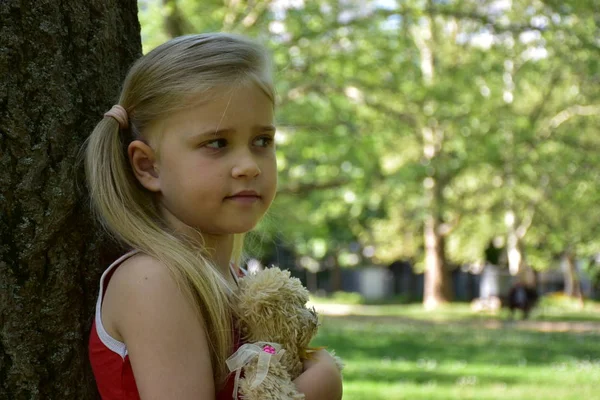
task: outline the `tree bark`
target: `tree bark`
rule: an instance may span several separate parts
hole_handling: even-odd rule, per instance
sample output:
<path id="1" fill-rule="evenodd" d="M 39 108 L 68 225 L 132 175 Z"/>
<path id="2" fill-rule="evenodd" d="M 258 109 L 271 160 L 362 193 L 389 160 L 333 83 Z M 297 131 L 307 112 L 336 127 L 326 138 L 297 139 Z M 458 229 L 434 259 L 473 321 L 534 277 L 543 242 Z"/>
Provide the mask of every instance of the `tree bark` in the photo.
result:
<path id="1" fill-rule="evenodd" d="M 439 178 L 439 171 L 433 165 L 443 146 L 444 131 L 438 125 L 437 121 L 431 122 L 432 118 L 423 118 L 420 131 L 423 150 L 423 159 L 430 168 L 428 168 L 428 175 L 423 182 L 426 214 L 424 226 L 425 260 L 424 291 L 423 304 L 426 309 L 434 309 L 439 305 L 451 301 L 452 293 L 451 283 L 446 267 L 444 234 L 441 229 L 443 224 L 441 209 L 443 202 L 443 184 Z M 423 86 L 427 88 L 433 87 L 435 80 L 435 63 L 436 46 L 438 42 L 438 33 L 434 16 L 430 13 L 428 17 L 428 24 L 413 28 L 413 39 L 420 55 L 420 65 Z M 433 1 L 429 0 L 428 3 L 430 10 L 433 6 Z M 423 109 L 423 116 L 428 115 Z"/>
<path id="2" fill-rule="evenodd" d="M 107 239 L 93 224 L 87 203 L 82 165 L 76 161 L 83 142 L 102 115 L 116 100 L 120 85 L 129 65 L 141 52 L 136 0 L 3 0 L 0 6 L 0 172 L 0 399 L 95 399 L 97 394 L 87 356 L 87 344 L 98 288 L 99 276 L 105 266 L 100 263 L 103 252 L 110 248 Z"/>
<path id="3" fill-rule="evenodd" d="M 583 294 L 581 288 L 581 284 L 578 272 L 576 266 L 575 256 L 572 252 L 568 251 L 563 254 L 563 270 L 565 282 L 565 287 L 564 291 L 565 295 L 569 296 L 578 300 L 581 306 L 583 304 Z"/>
<path id="4" fill-rule="evenodd" d="M 317 273 L 311 271 L 307 269 L 306 272 L 306 282 L 307 290 L 311 293 L 316 293 L 318 290 L 318 282 Z"/>
<path id="5" fill-rule="evenodd" d="M 443 224 L 443 220 L 441 216 L 441 205 L 443 201 L 442 187 L 438 179 L 433 175 L 426 178 L 424 182 L 425 202 L 425 207 L 427 214 L 425 218 L 424 229 L 425 259 L 424 292 L 423 302 L 425 309 L 435 309 L 440 305 L 452 301 L 453 293 L 452 283 L 446 265 L 445 242 L 445 234 L 442 230 Z"/>
<path id="6" fill-rule="evenodd" d="M 338 256 L 337 251 L 331 258 L 332 267 L 331 272 L 331 286 L 330 284 L 331 292 L 334 293 L 342 290 L 341 267 L 338 260 Z"/>
<path id="7" fill-rule="evenodd" d="M 172 38 L 184 35 L 188 32 L 188 24 L 184 16 L 179 8 L 176 0 L 163 0 L 163 8 L 165 12 L 165 15 L 163 23 L 166 32 L 169 37 Z"/>
<path id="8" fill-rule="evenodd" d="M 514 211 L 510 210 L 505 213 L 505 223 L 507 230 L 507 257 L 510 275 L 519 276 L 522 274 L 523 266 L 523 259 L 518 236 L 516 232 L 516 217 Z"/>
<path id="9" fill-rule="evenodd" d="M 440 232 L 441 221 L 430 214 L 426 219 L 424 227 L 425 255 L 424 297 L 423 304 L 426 309 L 433 309 L 452 300 L 452 288 L 449 274 L 446 267 L 445 250 L 445 238 Z"/>

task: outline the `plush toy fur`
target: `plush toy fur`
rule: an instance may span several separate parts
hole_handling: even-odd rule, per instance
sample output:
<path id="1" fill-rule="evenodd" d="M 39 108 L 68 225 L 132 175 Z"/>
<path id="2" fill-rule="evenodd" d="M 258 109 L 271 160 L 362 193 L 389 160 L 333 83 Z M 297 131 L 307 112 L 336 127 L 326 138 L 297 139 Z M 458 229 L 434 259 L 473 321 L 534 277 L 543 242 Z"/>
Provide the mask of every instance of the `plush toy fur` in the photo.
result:
<path id="1" fill-rule="evenodd" d="M 302 373 L 303 363 L 310 351 L 308 345 L 317 332 L 318 320 L 316 310 L 305 307 L 310 295 L 302 285 L 299 279 L 290 277 L 290 272 L 274 268 L 270 268 L 240 279 L 234 314 L 245 343 L 272 342 L 280 344 L 285 351 L 279 361 L 272 360 L 267 376 L 259 386 L 252 388 L 250 384 L 256 374 L 257 356 L 243 368 L 244 376 L 240 381 L 239 387 L 243 400 L 295 400 L 304 399 L 304 395 L 297 391 L 292 381 Z M 342 366 L 341 361 L 335 358 L 341 371 Z"/>

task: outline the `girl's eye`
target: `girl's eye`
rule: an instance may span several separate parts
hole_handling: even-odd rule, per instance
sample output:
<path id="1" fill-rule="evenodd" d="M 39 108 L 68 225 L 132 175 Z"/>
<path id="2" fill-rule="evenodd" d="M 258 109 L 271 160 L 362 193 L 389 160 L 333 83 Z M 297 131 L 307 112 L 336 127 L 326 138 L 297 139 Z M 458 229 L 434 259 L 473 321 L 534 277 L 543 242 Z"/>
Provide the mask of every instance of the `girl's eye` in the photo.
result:
<path id="1" fill-rule="evenodd" d="M 263 136 L 258 138 L 254 140 L 255 145 L 256 145 L 260 147 L 269 147 L 273 142 L 273 138 L 269 136 Z"/>
<path id="2" fill-rule="evenodd" d="M 220 149 L 224 148 L 227 144 L 227 140 L 225 139 L 216 139 L 205 144 L 204 147 L 206 147 L 212 149 Z"/>

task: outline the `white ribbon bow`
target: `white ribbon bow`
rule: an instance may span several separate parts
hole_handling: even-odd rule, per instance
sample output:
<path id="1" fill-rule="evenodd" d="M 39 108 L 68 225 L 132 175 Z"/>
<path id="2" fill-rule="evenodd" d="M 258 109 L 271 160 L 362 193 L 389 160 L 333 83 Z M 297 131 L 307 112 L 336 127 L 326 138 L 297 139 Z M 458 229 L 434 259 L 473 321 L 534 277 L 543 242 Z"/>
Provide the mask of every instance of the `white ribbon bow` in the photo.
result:
<path id="1" fill-rule="evenodd" d="M 278 361 L 280 360 L 285 351 L 280 344 L 268 342 L 258 342 L 254 343 L 247 343 L 243 345 L 232 355 L 226 360 L 227 366 L 231 372 L 236 371 L 234 387 L 233 399 L 237 400 L 238 388 L 239 381 L 241 374 L 242 368 L 248 364 L 253 359 L 258 356 L 256 375 L 250 386 L 254 388 L 261 384 L 265 378 L 268 372 L 271 360 Z M 265 346 L 269 346 L 275 349 L 275 354 L 265 351 Z"/>

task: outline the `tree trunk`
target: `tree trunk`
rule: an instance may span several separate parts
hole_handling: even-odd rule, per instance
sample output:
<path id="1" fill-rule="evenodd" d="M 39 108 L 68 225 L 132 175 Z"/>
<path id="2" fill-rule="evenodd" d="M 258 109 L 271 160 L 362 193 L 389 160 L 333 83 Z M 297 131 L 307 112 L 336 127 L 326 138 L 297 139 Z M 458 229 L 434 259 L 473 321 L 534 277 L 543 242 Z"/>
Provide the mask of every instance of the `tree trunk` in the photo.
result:
<path id="1" fill-rule="evenodd" d="M 452 288 L 449 274 L 446 267 L 445 252 L 445 242 L 444 237 L 440 232 L 440 220 L 431 215 L 426 218 L 424 229 L 425 253 L 425 262 L 424 293 L 423 304 L 426 309 L 433 309 L 452 300 Z"/>
<path id="2" fill-rule="evenodd" d="M 109 248 L 106 238 L 94 228 L 85 194 L 82 166 L 76 162 L 81 146 L 93 127 L 116 99 L 119 87 L 129 65 L 141 52 L 137 6 L 135 0 L 2 0 L 0 7 L 0 177 L 0 399 L 96 399 L 97 395 L 87 356 L 87 345 L 100 274 L 105 265 L 99 265 L 102 252 Z"/>
<path id="3" fill-rule="evenodd" d="M 520 276 L 522 269 L 522 261 L 523 259 L 519 244 L 519 240 L 516 231 L 516 218 L 515 214 L 511 209 L 505 213 L 505 222 L 507 230 L 507 247 L 506 245 L 509 271 L 512 276 Z"/>
<path id="4" fill-rule="evenodd" d="M 341 269 L 340 265 L 338 261 L 338 256 L 337 252 L 333 255 L 332 259 L 331 282 L 330 288 L 333 293 L 340 291 L 342 288 Z"/>
<path id="5" fill-rule="evenodd" d="M 521 242 L 521 236 L 518 231 L 516 213 L 512 210 L 505 211 L 505 224 L 507 231 L 507 241 L 506 248 L 509 272 L 512 276 L 516 277 L 518 281 L 529 286 L 535 286 L 535 274 L 531 267 L 526 264 Z"/>
<path id="6" fill-rule="evenodd" d="M 311 293 L 316 293 L 318 290 L 318 284 L 317 273 L 306 269 L 306 282 L 307 290 Z"/>
<path id="7" fill-rule="evenodd" d="M 432 175 L 425 179 L 424 183 L 425 199 L 427 214 L 424 225 L 425 263 L 424 290 L 423 304 L 426 309 L 434 309 L 440 305 L 452 301 L 453 293 L 452 283 L 446 266 L 445 245 L 445 237 L 442 231 L 443 221 L 441 215 L 441 204 L 443 200 L 442 190 L 439 180 L 434 179 Z"/>
<path id="8" fill-rule="evenodd" d="M 163 22 L 165 30 L 168 36 L 172 38 L 184 35 L 188 32 L 188 24 L 177 3 L 177 0 L 163 0 L 163 8 L 165 13 Z"/>
<path id="9" fill-rule="evenodd" d="M 452 286 L 446 269 L 445 254 L 445 243 L 442 228 L 441 208 L 443 201 L 442 187 L 438 176 L 439 172 L 435 167 L 431 167 L 423 183 L 424 188 L 425 206 L 427 214 L 424 225 L 425 259 L 424 294 L 423 302 L 426 309 L 432 309 L 443 303 L 451 301 Z M 434 16 L 429 13 L 428 18 L 428 24 L 422 24 L 417 28 L 413 28 L 412 34 L 414 42 L 419 51 L 423 86 L 427 88 L 433 87 L 435 79 L 435 54 L 438 34 Z M 444 133 L 432 117 L 425 117 L 420 130 L 423 149 L 423 159 L 427 165 L 433 165 L 443 146 Z M 426 109 L 432 103 L 424 105 L 423 116 L 427 115 Z M 433 6 L 433 1 L 429 0 L 428 4 L 431 9 Z"/>
<path id="10" fill-rule="evenodd" d="M 565 295 L 566 295 L 579 300 L 580 304 L 583 305 L 583 294 L 581 288 L 581 284 L 578 272 L 576 266 L 575 255 L 571 252 L 568 251 L 563 254 L 562 264 L 564 265 L 562 267 L 564 275 L 565 283 L 565 287 L 564 291 Z"/>

